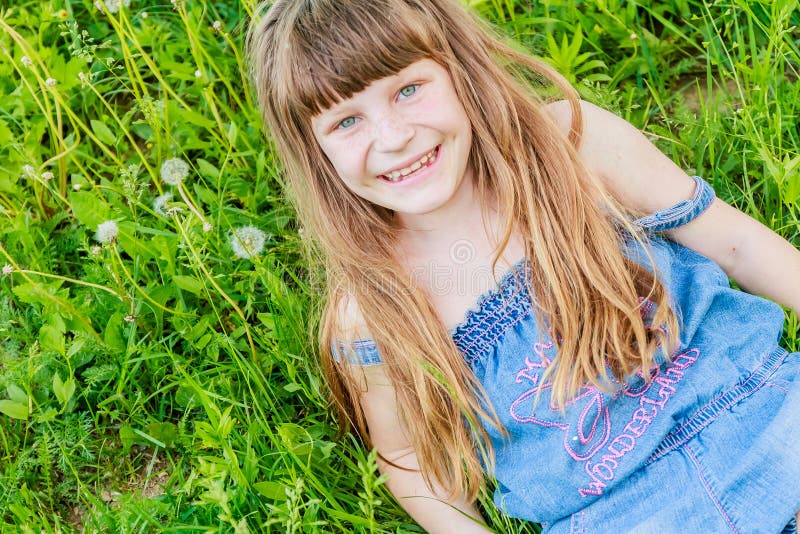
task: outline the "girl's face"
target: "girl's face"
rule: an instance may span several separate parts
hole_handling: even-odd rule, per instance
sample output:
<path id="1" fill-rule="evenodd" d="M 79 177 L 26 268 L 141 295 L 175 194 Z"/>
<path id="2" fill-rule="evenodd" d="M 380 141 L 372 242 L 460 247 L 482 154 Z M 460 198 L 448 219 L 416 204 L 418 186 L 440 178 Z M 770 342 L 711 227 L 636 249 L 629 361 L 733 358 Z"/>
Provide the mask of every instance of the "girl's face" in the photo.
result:
<path id="1" fill-rule="evenodd" d="M 433 60 L 423 59 L 412 64 L 394 75 L 375 81 L 360 92 L 315 116 L 311 122 L 315 137 L 339 176 L 350 190 L 366 200 L 394 211 L 401 221 L 410 222 L 435 212 L 442 214 L 456 202 L 450 202 L 462 188 L 471 187 L 472 174 L 467 164 L 472 137 L 470 122 L 456 94 L 448 71 Z"/>

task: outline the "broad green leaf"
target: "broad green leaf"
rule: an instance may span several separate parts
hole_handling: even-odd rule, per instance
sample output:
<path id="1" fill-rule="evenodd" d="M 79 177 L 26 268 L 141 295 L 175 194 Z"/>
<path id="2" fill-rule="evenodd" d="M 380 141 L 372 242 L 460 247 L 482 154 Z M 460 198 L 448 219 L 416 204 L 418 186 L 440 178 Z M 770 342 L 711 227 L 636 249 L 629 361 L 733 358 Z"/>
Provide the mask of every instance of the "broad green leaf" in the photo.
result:
<path id="1" fill-rule="evenodd" d="M 147 427 L 147 431 L 150 436 L 161 442 L 168 448 L 172 447 L 176 443 L 179 436 L 177 426 L 170 422 L 152 422 Z"/>
<path id="2" fill-rule="evenodd" d="M 90 120 L 93 132 L 103 143 L 110 145 L 114 145 L 116 142 L 116 137 L 110 129 L 102 122 L 98 120 Z"/>
<path id="3" fill-rule="evenodd" d="M 22 404 L 28 405 L 28 397 L 24 390 L 17 386 L 13 384 L 9 384 L 7 387 L 8 394 L 12 401 Z"/>
<path id="4" fill-rule="evenodd" d="M 110 210 L 107 204 L 97 194 L 86 191 L 78 191 L 69 194 L 69 200 L 74 216 L 83 224 L 92 230 L 96 230 L 97 226 L 101 223 L 109 219 Z"/>
<path id="5" fill-rule="evenodd" d="M 190 276 L 180 275 L 174 275 L 171 280 L 180 288 L 193 294 L 200 296 L 203 293 L 204 285 L 202 281 Z"/>
<path id="6" fill-rule="evenodd" d="M 122 324 L 124 316 L 118 312 L 111 315 L 106 325 L 103 336 L 104 336 L 104 341 L 112 350 L 119 352 L 125 351 L 127 345 L 122 332 Z"/>
<path id="7" fill-rule="evenodd" d="M 17 419 L 26 420 L 29 416 L 28 405 L 10 400 L 0 400 L 0 412 L 12 418 Z"/>
<path id="8" fill-rule="evenodd" d="M 286 490 L 288 486 L 277 482 L 269 481 L 255 482 L 253 486 L 261 495 L 269 499 L 282 501 L 286 499 Z"/>
<path id="9" fill-rule="evenodd" d="M 53 379 L 53 391 L 58 401 L 65 407 L 74 394 L 76 387 L 74 378 L 70 377 L 63 383 L 58 373 L 55 373 Z"/>
<path id="10" fill-rule="evenodd" d="M 130 425 L 123 425 L 119 431 L 120 439 L 122 443 L 124 451 L 128 451 L 136 441 L 136 435 L 133 429 Z"/>
<path id="11" fill-rule="evenodd" d="M 196 161 L 200 174 L 208 178 L 215 179 L 219 176 L 220 172 L 217 168 L 205 159 L 200 158 Z"/>
<path id="12" fill-rule="evenodd" d="M 66 351 L 64 333 L 54 326 L 46 323 L 39 331 L 39 341 L 42 349 L 57 352 L 58 354 L 65 355 Z"/>
<path id="13" fill-rule="evenodd" d="M 119 225 L 119 232 L 117 237 L 117 241 L 122 250 L 133 258 L 139 257 L 143 259 L 150 259 L 158 253 L 150 246 L 150 240 L 137 237 L 134 232 L 132 223 L 122 222 Z"/>

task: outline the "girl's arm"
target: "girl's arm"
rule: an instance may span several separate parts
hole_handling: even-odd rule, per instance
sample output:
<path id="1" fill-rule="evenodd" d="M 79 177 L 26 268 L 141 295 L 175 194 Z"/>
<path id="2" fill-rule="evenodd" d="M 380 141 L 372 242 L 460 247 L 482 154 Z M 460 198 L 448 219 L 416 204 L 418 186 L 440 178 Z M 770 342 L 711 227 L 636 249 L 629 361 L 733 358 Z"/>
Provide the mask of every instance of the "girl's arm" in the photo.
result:
<path id="1" fill-rule="evenodd" d="M 383 365 L 363 367 L 366 390 L 360 400 L 368 424 L 370 437 L 375 447 L 382 456 L 396 464 L 413 471 L 404 471 L 379 460 L 379 468 L 382 473 L 388 475 L 387 486 L 403 508 L 430 534 L 457 532 L 461 534 L 485 534 L 492 531 L 483 526 L 483 520 L 473 504 L 462 500 L 447 500 L 443 490 L 431 491 L 426 485 L 420 472 L 415 452 L 399 417 L 394 388 L 391 384 Z"/>
<path id="2" fill-rule="evenodd" d="M 791 308 L 800 316 L 800 252 L 784 239 L 762 224 L 717 198 L 707 211 L 691 222 L 666 233 L 671 239 L 713 260 L 745 290 L 762 295 Z M 634 126 L 613 114 L 582 101 L 584 130 L 578 153 L 589 169 L 602 178 L 611 193 L 625 207 L 649 213 L 669 207 L 692 196 L 695 185 L 689 176 L 660 151 Z M 569 129 L 571 114 L 567 102 L 559 102 L 548 106 L 556 122 L 566 133 Z"/>

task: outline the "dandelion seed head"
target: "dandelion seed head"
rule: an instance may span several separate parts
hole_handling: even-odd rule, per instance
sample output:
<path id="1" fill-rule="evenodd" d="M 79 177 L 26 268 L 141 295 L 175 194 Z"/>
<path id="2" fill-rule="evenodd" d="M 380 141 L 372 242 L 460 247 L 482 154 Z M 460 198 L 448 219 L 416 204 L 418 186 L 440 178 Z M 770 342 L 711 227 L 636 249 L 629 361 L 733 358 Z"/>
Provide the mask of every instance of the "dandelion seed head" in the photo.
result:
<path id="1" fill-rule="evenodd" d="M 207 221 L 203 223 L 203 227 L 202 228 L 204 233 L 208 233 L 212 231 L 213 229 L 213 225 Z"/>
<path id="2" fill-rule="evenodd" d="M 83 185 L 79 183 L 75 183 L 74 185 L 73 183 L 73 189 L 74 191 L 78 191 L 81 190 L 82 186 Z"/>
<path id="3" fill-rule="evenodd" d="M 140 16 L 141 16 L 142 19 L 147 19 L 148 17 L 148 13 L 146 12 L 142 12 Z"/>
<path id="4" fill-rule="evenodd" d="M 105 7 L 109 13 L 114 14 L 118 13 L 121 7 L 129 8 L 131 0 L 104 0 Z M 101 3 L 99 1 L 95 3 L 96 6 Z M 98 8 L 98 9 L 102 9 L 102 6 Z"/>
<path id="5" fill-rule="evenodd" d="M 156 214 L 163 217 L 169 217 L 170 215 L 169 211 L 167 208 L 167 204 L 173 197 L 172 193 L 166 193 L 155 198 L 153 205 L 153 209 Z"/>
<path id="6" fill-rule="evenodd" d="M 96 256 L 100 255 L 100 254 L 102 250 L 100 246 L 99 245 L 95 245 L 91 247 L 90 252 L 92 255 Z"/>
<path id="7" fill-rule="evenodd" d="M 196 70 L 194 74 L 196 78 L 198 78 L 202 77 L 202 73 L 200 69 Z"/>
<path id="8" fill-rule="evenodd" d="M 14 269 L 13 268 L 11 265 L 7 264 L 3 266 L 2 271 L 2 275 L 5 276 L 6 276 L 12 273 Z"/>
<path id="9" fill-rule="evenodd" d="M 99 242 L 104 244 L 108 244 L 112 243 L 116 240 L 119 230 L 117 223 L 111 219 L 99 224 L 94 238 Z"/>
<path id="10" fill-rule="evenodd" d="M 253 226 L 245 226 L 232 230 L 230 237 L 230 244 L 236 257 L 243 259 L 251 259 L 260 254 L 263 250 L 266 239 L 266 234 L 259 229 Z"/>
<path id="11" fill-rule="evenodd" d="M 178 186 L 188 175 L 189 168 L 187 163 L 181 158 L 172 158 L 163 162 L 160 173 L 163 181 L 169 185 Z"/>
<path id="12" fill-rule="evenodd" d="M 23 174 L 31 178 L 35 177 L 36 176 L 36 172 L 33 166 L 25 164 L 22 168 Z"/>
<path id="13" fill-rule="evenodd" d="M 219 20 L 215 20 L 212 25 L 213 29 L 218 32 L 222 30 L 222 22 Z"/>
<path id="14" fill-rule="evenodd" d="M 638 35 L 634 33 L 631 33 L 630 35 L 630 39 L 633 40 L 634 40 L 638 39 Z"/>
<path id="15" fill-rule="evenodd" d="M 28 55 L 24 55 L 20 60 L 23 65 L 27 67 L 31 67 L 33 64 L 33 62 Z"/>
<path id="16" fill-rule="evenodd" d="M 48 86 L 52 87 L 56 85 L 57 84 L 57 80 L 53 78 L 50 77 L 46 79 L 45 84 Z"/>

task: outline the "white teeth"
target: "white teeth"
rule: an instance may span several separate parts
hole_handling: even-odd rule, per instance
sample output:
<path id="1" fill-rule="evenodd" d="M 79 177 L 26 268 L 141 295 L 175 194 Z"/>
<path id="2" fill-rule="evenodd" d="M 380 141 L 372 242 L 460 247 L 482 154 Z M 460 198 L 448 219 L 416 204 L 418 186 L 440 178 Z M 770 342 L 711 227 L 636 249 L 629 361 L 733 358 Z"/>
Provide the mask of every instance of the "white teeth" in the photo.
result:
<path id="1" fill-rule="evenodd" d="M 401 181 L 400 179 L 418 170 L 422 167 L 433 161 L 436 149 L 434 149 L 409 166 L 399 170 L 394 171 L 384 176 L 389 180 L 393 182 Z"/>

